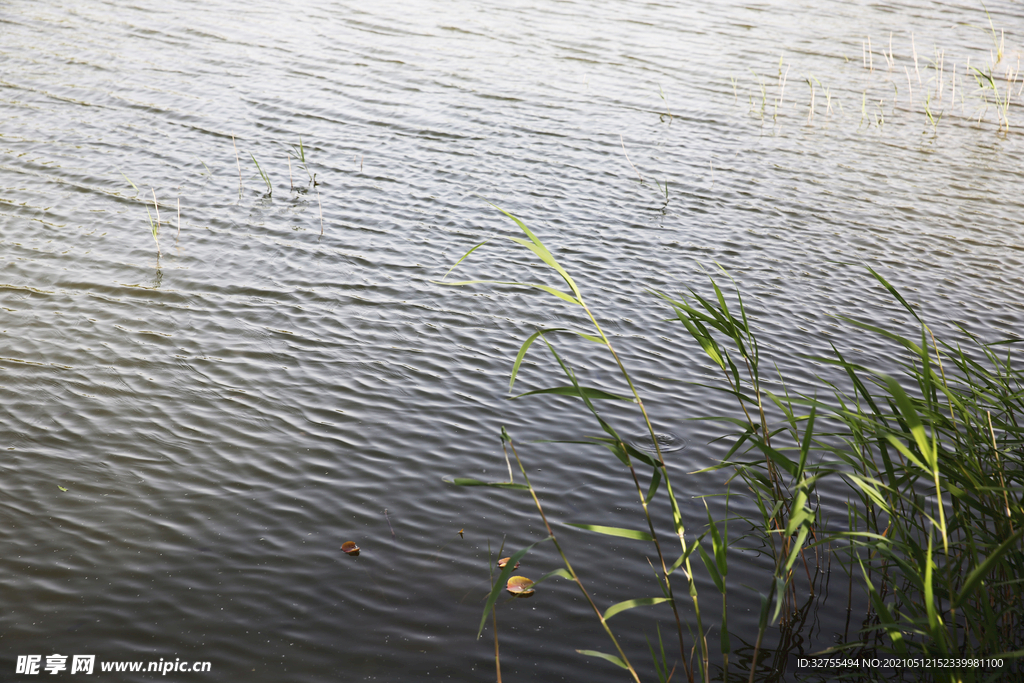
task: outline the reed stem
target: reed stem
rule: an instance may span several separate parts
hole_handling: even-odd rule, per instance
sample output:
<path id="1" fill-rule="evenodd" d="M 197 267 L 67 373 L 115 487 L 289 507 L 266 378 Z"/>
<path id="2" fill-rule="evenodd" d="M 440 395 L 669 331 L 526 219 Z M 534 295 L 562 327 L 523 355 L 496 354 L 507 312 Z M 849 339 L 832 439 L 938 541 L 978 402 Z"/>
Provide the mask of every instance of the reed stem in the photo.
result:
<path id="1" fill-rule="evenodd" d="M 239 183 L 239 196 L 241 196 L 242 190 L 242 176 L 240 168 L 240 162 L 237 147 L 235 143 L 235 139 L 233 135 L 231 136 L 236 159 L 236 165 L 238 173 Z"/>
<path id="2" fill-rule="evenodd" d="M 522 463 L 517 451 L 511 439 L 507 439 L 508 446 L 511 450 L 532 497 L 539 514 L 548 533 L 549 537 L 560 556 L 568 572 L 581 591 L 597 617 L 602 627 L 612 641 L 620 657 L 636 683 L 640 683 L 639 676 L 629 661 L 618 640 L 608 625 L 603 614 L 596 605 L 569 561 L 556 537 Z M 507 440 L 503 438 L 503 449 Z"/>

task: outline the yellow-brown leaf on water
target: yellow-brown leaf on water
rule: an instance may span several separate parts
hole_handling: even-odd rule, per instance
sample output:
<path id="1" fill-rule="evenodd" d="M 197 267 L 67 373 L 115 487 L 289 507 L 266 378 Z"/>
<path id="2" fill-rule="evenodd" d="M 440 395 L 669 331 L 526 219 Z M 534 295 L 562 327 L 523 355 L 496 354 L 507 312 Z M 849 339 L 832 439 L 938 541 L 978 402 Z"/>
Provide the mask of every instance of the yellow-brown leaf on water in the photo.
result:
<path id="1" fill-rule="evenodd" d="M 358 556 L 360 552 L 360 548 L 352 541 L 347 541 L 341 546 L 341 550 L 347 554 L 353 556 Z"/>
<path id="2" fill-rule="evenodd" d="M 500 568 L 504 568 L 510 560 L 510 557 L 505 557 L 498 560 L 497 565 Z M 513 568 L 514 569 L 519 568 L 520 564 L 518 561 Z"/>
<path id="3" fill-rule="evenodd" d="M 512 576 L 507 583 L 506 590 L 515 597 L 529 597 L 533 595 L 535 591 L 532 587 L 534 583 L 531 579 L 521 576 Z"/>

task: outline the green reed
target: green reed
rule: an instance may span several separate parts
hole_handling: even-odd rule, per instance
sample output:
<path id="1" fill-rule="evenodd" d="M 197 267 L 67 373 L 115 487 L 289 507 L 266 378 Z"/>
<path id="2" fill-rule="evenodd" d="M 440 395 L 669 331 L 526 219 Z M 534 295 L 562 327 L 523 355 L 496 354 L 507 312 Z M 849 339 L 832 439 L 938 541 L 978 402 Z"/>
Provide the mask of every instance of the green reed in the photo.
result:
<path id="1" fill-rule="evenodd" d="M 930 328 L 890 284 L 872 270 L 876 278 L 914 316 L 919 327 L 919 341 L 851 319 L 847 323 L 890 340 L 901 352 L 902 382 L 851 362 L 834 349 L 832 355 L 813 359 L 840 367 L 851 381 L 847 388 L 832 387 L 835 400 L 830 410 L 843 439 L 823 447 L 849 467 L 842 473 L 859 499 L 847 534 L 875 609 L 875 623 L 864 632 L 889 639 L 883 646 L 895 652 L 940 656 L 1020 658 L 1024 623 L 1020 608 L 1024 601 L 1024 545 L 1024 428 L 1024 373 L 1015 365 L 1010 345 L 1018 340 L 986 344 L 960 327 L 970 347 L 937 342 Z M 976 680 L 979 674 L 969 669 L 939 672 L 939 680 Z M 882 599 L 886 587 L 892 590 L 892 600 Z M 870 577 L 882 577 L 880 586 Z"/>
<path id="2" fill-rule="evenodd" d="M 639 680 L 607 623 L 611 616 L 626 609 L 663 602 L 670 603 L 675 621 L 680 654 L 689 678 L 693 680 L 694 671 L 684 644 L 683 629 L 670 576 L 682 566 L 699 625 L 699 604 L 690 559 L 697 542 L 687 545 L 683 521 L 661 450 L 640 395 L 614 347 L 589 307 L 574 280 L 536 236 L 521 220 L 502 210 L 529 238 L 507 237 L 513 243 L 532 252 L 549 269 L 558 275 L 568 288 L 568 292 L 541 283 L 527 282 L 468 281 L 442 283 L 457 286 L 486 282 L 517 285 L 541 290 L 583 311 L 594 329 L 587 332 L 562 328 L 543 329 L 530 336 L 521 346 L 513 365 L 509 386 L 511 391 L 526 353 L 538 339 L 542 340 L 570 383 L 524 393 L 516 397 L 549 394 L 579 397 L 604 434 L 590 437 L 587 443 L 604 446 L 628 469 L 647 522 L 648 532 L 592 525 L 574 525 L 597 533 L 646 541 L 653 544 L 658 557 L 658 581 L 664 596 L 653 598 L 641 598 L 611 606 L 603 613 L 592 601 L 558 545 L 569 578 L 577 583 L 594 609 L 599 621 L 619 652 L 619 657 L 588 651 L 629 670 L 635 679 Z M 581 385 L 572 369 L 563 361 L 544 334 L 569 333 L 603 347 L 615 362 L 629 395 L 624 396 Z M 640 411 L 655 449 L 655 458 L 627 443 L 613 426 L 601 416 L 593 404 L 598 400 L 621 400 L 634 403 Z M 655 528 L 648 505 L 658 490 L 663 480 L 673 518 L 673 531 L 680 541 L 683 551 L 674 564 L 670 565 Z M 638 463 L 650 468 L 650 480 L 645 494 L 636 468 Z M 484 619 L 506 577 L 503 573 L 491 594 Z M 486 240 L 472 248 L 458 260 L 449 273 L 475 251 L 491 240 Z M 460 485 L 481 485 L 474 480 L 458 479 L 453 482 Z M 703 663 L 707 661 L 706 643 L 700 638 Z M 539 512 L 540 504 L 527 479 L 526 487 L 532 492 Z M 549 539 L 554 541 L 554 535 L 549 526 Z M 509 487 L 511 482 L 494 484 Z M 512 565 L 520 558 L 513 556 Z"/>
<path id="3" fill-rule="evenodd" d="M 135 191 L 137 196 L 139 191 L 138 187 L 129 179 L 127 175 L 122 172 L 121 173 L 121 174 L 124 178 Z"/>
<path id="4" fill-rule="evenodd" d="M 155 189 L 151 189 L 153 193 L 154 205 L 154 210 L 156 214 L 156 221 L 153 220 L 152 214 L 149 213 L 148 206 L 146 207 L 152 234 L 156 245 L 158 259 L 160 258 L 161 254 L 159 239 L 159 231 L 160 221 L 158 204 L 155 193 Z"/>
<path id="5" fill-rule="evenodd" d="M 961 328 L 973 347 L 973 355 L 958 345 L 940 344 L 914 310 L 882 276 L 871 270 L 877 281 L 917 319 L 921 342 L 846 317 L 841 320 L 890 341 L 904 371 L 899 380 L 847 360 L 839 350 L 809 360 L 841 367 L 850 383 L 844 387 L 821 380 L 833 399 L 789 395 L 764 389 L 758 377 L 757 350 L 738 294 L 740 316 L 733 315 L 713 279 L 714 300 L 691 293 L 694 305 L 662 295 L 692 336 L 723 372 L 726 392 L 736 397 L 745 419 L 724 418 L 744 427 L 720 467 L 732 465 L 756 499 L 762 532 L 780 538 L 769 545 L 776 566 L 769 594 L 774 603 L 772 622 L 797 605 L 793 566 L 815 549 L 816 569 L 822 569 L 820 550 L 842 557 L 842 548 L 849 552 L 848 572 L 859 569 L 874 611 L 865 622 L 862 641 L 845 643 L 846 648 L 871 646 L 903 655 L 1016 658 L 1023 656 L 1024 618 L 1019 616 L 1024 572 L 1024 449 L 1024 376 L 1008 350 L 1005 358 Z M 814 499 L 822 479 L 842 478 L 852 493 L 848 530 L 825 532 Z M 939 671 L 938 680 L 967 681 L 981 679 L 977 671 L 967 668 Z M 765 397 L 782 419 L 769 426 L 763 410 Z M 744 363 L 731 362 L 716 338 L 728 344 Z M 753 658 L 755 665 L 766 622 L 762 619 Z M 813 598 L 814 582 L 806 563 L 807 585 Z M 752 452 L 765 457 L 762 462 L 743 459 Z"/>
<path id="6" fill-rule="evenodd" d="M 843 111 L 842 100 L 856 102 L 856 94 L 861 94 L 861 114 L 856 127 L 873 122 L 878 129 L 886 123 L 914 120 L 902 115 L 923 113 L 929 131 L 936 134 L 944 118 L 983 121 L 991 106 L 996 114 L 996 132 L 1002 135 L 1010 134 L 1014 100 L 1024 92 L 1019 56 L 1015 67 L 1006 54 L 1003 31 L 997 31 L 986 10 L 988 28 L 984 29 L 991 37 L 993 48 L 989 63 L 982 68 L 972 66 L 969 55 L 958 71 L 955 59 L 949 69 L 945 49 L 935 48 L 934 57 L 918 56 L 914 34 L 904 37 L 904 51 L 902 55 L 894 51 L 894 32 L 890 31 L 888 49 L 873 49 L 871 35 L 862 42 L 862 77 L 855 80 L 848 79 L 844 87 L 835 83 L 835 74 L 826 74 L 833 84 L 826 94 L 826 113 L 831 114 L 833 99 L 838 113 Z M 749 113 L 764 122 L 766 105 L 774 99 L 773 126 L 785 120 L 780 118 L 789 66 L 780 55 L 777 78 L 772 82 L 752 69 L 747 69 L 753 77 L 745 86 L 751 90 Z M 801 77 L 809 84 L 807 125 L 814 124 L 816 92 L 822 89 L 810 74 Z M 958 80 L 968 81 L 973 78 L 977 86 L 972 91 L 961 84 L 959 118 L 955 112 Z M 898 81 L 902 81 L 906 77 L 907 93 L 904 106 L 900 112 Z M 883 93 L 887 95 L 872 114 L 867 104 L 869 93 L 873 100 Z M 881 104 L 891 90 L 893 95 L 891 111 L 886 115 Z M 886 68 L 873 69 L 875 52 L 884 60 Z M 730 77 L 735 102 L 739 80 L 735 77 Z M 910 49 L 908 54 L 906 42 L 908 36 Z M 918 85 L 916 100 L 914 80 Z M 844 61 L 852 63 L 848 55 Z M 973 115 L 968 106 L 974 106 Z M 908 70 L 912 64 L 914 73 Z"/>
<path id="7" fill-rule="evenodd" d="M 250 153 L 250 157 L 251 157 L 261 177 L 265 183 L 268 189 L 267 196 L 272 196 L 273 189 L 269 178 L 267 174 L 262 169 L 252 153 Z"/>
<path id="8" fill-rule="evenodd" d="M 737 414 L 707 417 L 735 427 L 730 448 L 720 463 L 702 472 L 727 469 L 743 491 L 727 483 L 721 494 L 726 497 L 726 517 L 714 520 L 709 508 L 703 533 L 688 535 L 648 413 L 630 375 L 572 277 L 524 223 L 504 211 L 528 238 L 507 237 L 516 247 L 529 250 L 568 287 L 568 291 L 542 283 L 476 280 L 442 284 L 511 284 L 540 290 L 583 312 L 593 330 L 553 328 L 536 331 L 521 346 L 511 369 L 510 391 L 531 345 L 541 340 L 568 382 L 513 397 L 556 395 L 578 397 L 602 433 L 571 442 L 606 447 L 629 474 L 647 521 L 647 531 L 585 524 L 567 525 L 601 534 L 648 542 L 657 553 L 656 573 L 662 596 L 637 598 L 599 609 L 563 550 L 510 437 L 502 430 L 502 447 L 513 454 L 525 483 L 501 482 L 455 479 L 454 485 L 496 487 L 529 491 L 547 532 L 564 565 L 541 578 L 559 576 L 577 583 L 618 654 L 587 650 L 580 653 L 603 658 L 640 677 L 607 621 L 623 610 L 660 604 L 672 610 L 679 647 L 679 661 L 671 665 L 658 630 L 659 650 L 648 644 L 659 681 L 666 681 L 680 662 L 689 681 L 730 680 L 730 663 L 743 670 L 748 682 L 778 675 L 787 654 L 801 642 L 833 559 L 850 574 L 849 597 L 867 595 L 871 606 L 856 637 L 833 649 L 1012 660 L 1022 657 L 1024 579 L 1024 373 L 1014 361 L 1009 342 L 987 345 L 961 328 L 969 347 L 940 343 L 903 297 L 878 273 L 870 274 L 917 319 L 920 341 L 848 318 L 840 319 L 890 343 L 903 371 L 897 379 L 850 361 L 838 350 L 808 360 L 838 367 L 847 379 L 842 385 L 823 379 L 812 395 L 793 395 L 785 381 L 766 380 L 761 349 L 737 286 L 729 295 L 710 277 L 711 294 L 658 295 L 716 368 L 722 382 L 703 386 L 726 393 L 736 402 Z M 773 567 L 759 590 L 761 606 L 757 637 L 752 646 L 728 631 L 729 591 L 730 518 L 742 521 L 762 540 Z M 615 361 L 625 394 L 584 386 L 547 337 L 569 333 L 600 346 Z M 599 400 L 623 400 L 637 407 L 655 446 L 648 454 L 628 444 L 594 406 Z M 691 557 L 695 554 L 721 597 L 723 617 L 717 661 L 711 659 Z M 825 481 L 849 490 L 847 528 L 828 528 L 818 504 L 819 489 Z M 651 515 L 652 505 L 668 505 L 682 554 L 670 564 Z M 536 543 L 516 552 L 492 586 L 481 620 L 478 636 L 514 566 Z M 942 681 L 994 680 L 1006 670 L 942 669 L 935 676 Z M 695 627 L 693 650 L 686 649 L 678 588 L 686 589 Z M 730 513 L 730 497 L 745 496 L 758 512 L 754 519 Z M 764 652 L 764 636 L 772 626 L 779 630 L 773 652 Z M 490 240 L 472 247 L 450 271 Z M 638 469 L 650 477 L 645 492 Z M 638 567 L 647 565 L 643 551 L 637 553 Z M 818 397 L 823 387 L 832 398 Z"/>
<path id="9" fill-rule="evenodd" d="M 299 144 L 291 146 L 290 155 L 294 155 L 297 161 L 299 168 L 306 172 L 309 179 L 309 184 L 315 184 L 313 176 L 308 169 L 305 151 L 301 136 L 299 138 Z"/>
<path id="10" fill-rule="evenodd" d="M 238 172 L 239 184 L 239 195 L 241 198 L 242 190 L 242 177 L 241 173 L 240 164 L 237 147 L 233 134 L 231 137 L 234 151 L 236 159 L 236 167 Z"/>

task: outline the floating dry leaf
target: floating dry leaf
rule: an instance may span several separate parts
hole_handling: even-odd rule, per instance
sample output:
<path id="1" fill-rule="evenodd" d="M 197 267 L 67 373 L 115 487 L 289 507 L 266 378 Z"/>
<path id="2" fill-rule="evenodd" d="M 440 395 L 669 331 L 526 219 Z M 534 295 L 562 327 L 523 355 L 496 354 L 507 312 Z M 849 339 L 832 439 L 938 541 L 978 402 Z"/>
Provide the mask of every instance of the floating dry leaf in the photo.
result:
<path id="1" fill-rule="evenodd" d="M 352 541 L 348 541 L 341 546 L 341 550 L 347 554 L 354 556 L 358 556 L 360 552 L 360 548 Z"/>
<path id="2" fill-rule="evenodd" d="M 507 564 L 511 558 L 509 557 L 505 557 L 498 560 L 497 565 L 500 568 L 504 568 Z M 514 569 L 519 568 L 520 564 L 518 561 L 513 568 Z"/>
<path id="3" fill-rule="evenodd" d="M 532 587 L 534 583 L 531 579 L 521 576 L 512 576 L 507 583 L 506 590 L 515 597 L 529 597 L 533 595 L 535 591 Z"/>

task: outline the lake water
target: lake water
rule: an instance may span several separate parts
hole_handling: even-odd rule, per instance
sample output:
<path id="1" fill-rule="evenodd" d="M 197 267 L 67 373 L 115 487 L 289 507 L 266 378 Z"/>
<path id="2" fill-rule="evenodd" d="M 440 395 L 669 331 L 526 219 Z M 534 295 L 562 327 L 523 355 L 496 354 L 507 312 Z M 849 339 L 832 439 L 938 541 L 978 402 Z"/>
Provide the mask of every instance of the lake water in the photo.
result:
<path id="1" fill-rule="evenodd" d="M 543 537 L 529 498 L 516 491 L 451 488 L 450 477 L 505 478 L 498 433 L 503 424 L 517 441 L 583 438 L 597 430 L 568 398 L 505 400 L 516 348 L 535 329 L 578 323 L 578 316 L 546 295 L 505 286 L 444 287 L 435 283 L 464 251 L 491 235 L 517 233 L 489 201 L 523 218 L 575 276 L 635 375 L 658 430 L 665 433 L 690 529 L 707 519 L 698 495 L 719 492 L 716 480 L 685 475 L 725 453 L 713 428 L 686 418 L 734 410 L 721 396 L 674 380 L 706 380 L 706 359 L 647 290 L 707 290 L 703 268 L 726 267 L 740 284 L 771 359 L 799 383 L 820 369 L 798 358 L 835 342 L 882 368 L 891 365 L 878 345 L 831 317 L 840 313 L 895 327 L 908 319 L 860 265 L 876 267 L 934 322 L 955 321 L 990 340 L 1024 331 L 1024 163 L 1021 60 L 1024 22 L 1018 2 L 971 3 L 479 1 L 367 3 L 325 2 L 51 2 L 11 0 L 0 7 L 0 342 L 2 443 L 0 666 L 12 672 L 18 655 L 95 654 L 98 661 L 209 660 L 210 673 L 166 676 L 181 681 L 488 680 L 494 675 L 491 631 L 475 641 L 491 557 Z M 502 603 L 497 614 L 507 680 L 622 680 L 619 670 L 573 652 L 610 647 L 573 585 L 553 579 L 532 600 Z M 578 445 L 522 443 L 521 450 L 554 521 L 642 526 L 631 483 L 611 455 Z M 558 527 L 572 558 L 602 605 L 658 593 L 637 545 Z M 476 252 L 458 268 L 464 278 L 551 278 L 497 240 Z M 734 570 L 735 637 L 753 643 L 758 597 L 741 584 L 767 588 L 762 559 L 738 553 Z M 652 607 L 615 617 L 625 642 L 648 674 L 645 638 L 670 628 L 669 612 Z M 846 575 L 842 575 L 799 651 L 827 648 L 844 629 Z M 587 381 L 616 391 L 609 360 L 567 337 L 558 348 Z M 524 391 L 560 382 L 549 358 L 536 346 L 519 379 Z M 547 543 L 529 555 L 520 572 L 535 578 L 558 565 Z M 635 418 L 613 410 L 623 432 L 642 436 Z M 159 203 L 159 257 L 149 221 Z M 339 551 L 351 539 L 364 549 L 357 559 Z M 293 158 L 287 156 L 302 141 L 306 170 Z M 841 515 L 844 499 L 822 501 Z"/>

